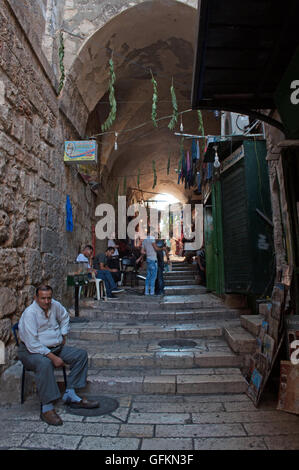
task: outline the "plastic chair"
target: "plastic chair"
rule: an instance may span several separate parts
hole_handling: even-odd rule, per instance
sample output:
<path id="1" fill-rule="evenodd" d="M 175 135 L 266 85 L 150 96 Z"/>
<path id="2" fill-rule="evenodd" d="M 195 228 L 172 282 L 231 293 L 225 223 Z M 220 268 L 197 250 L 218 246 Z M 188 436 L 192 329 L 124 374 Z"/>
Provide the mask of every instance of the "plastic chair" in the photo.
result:
<path id="1" fill-rule="evenodd" d="M 123 258 L 121 264 L 122 264 L 121 273 L 121 285 L 125 285 L 126 279 L 127 274 L 130 274 L 131 280 L 131 287 L 133 287 L 133 279 L 134 281 L 134 287 L 136 280 L 138 283 L 137 276 L 137 272 L 135 262 L 134 260 L 127 258 Z"/>
<path id="2" fill-rule="evenodd" d="M 104 280 L 99 278 L 96 278 L 94 274 L 93 274 L 91 279 L 89 279 L 89 283 L 95 283 L 96 288 L 97 298 L 98 301 L 105 298 L 106 296 L 106 290 Z M 80 286 L 79 289 L 79 299 L 81 295 L 82 286 Z"/>
<path id="3" fill-rule="evenodd" d="M 23 365 L 22 373 L 21 386 L 21 404 L 25 403 L 24 402 L 24 395 L 25 381 L 25 377 L 26 371 L 30 371 L 29 369 L 25 369 L 27 368 Z M 18 331 L 18 322 L 12 326 L 12 331 L 15 339 L 16 345 L 17 346 L 19 346 Z M 66 369 L 64 365 L 62 368 L 63 372 L 65 388 L 67 388 L 67 387 Z"/>

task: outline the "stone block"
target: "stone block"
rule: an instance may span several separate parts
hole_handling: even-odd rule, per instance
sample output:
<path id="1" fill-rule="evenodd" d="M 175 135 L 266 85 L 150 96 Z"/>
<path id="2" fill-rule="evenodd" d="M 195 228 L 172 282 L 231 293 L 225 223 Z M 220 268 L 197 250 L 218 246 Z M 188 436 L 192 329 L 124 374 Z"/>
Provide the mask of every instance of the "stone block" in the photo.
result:
<path id="1" fill-rule="evenodd" d="M 11 335 L 11 323 L 10 319 L 6 318 L 7 319 L 1 319 L 0 322 L 0 339 L 5 345 L 9 339 Z M 1 358 L 0 359 L 0 365 L 1 363 Z M 1 353 L 0 355 L 1 356 Z"/>
<path id="2" fill-rule="evenodd" d="M 174 394 L 176 391 L 176 376 L 145 376 L 143 384 L 143 392 L 153 394 Z"/>
<path id="3" fill-rule="evenodd" d="M 60 249 L 60 242 L 58 233 L 53 231 L 47 228 L 42 228 L 41 231 L 41 252 L 44 253 L 50 253 L 56 255 L 60 255 L 61 250 Z"/>
<path id="4" fill-rule="evenodd" d="M 25 260 L 24 265 L 25 267 L 25 271 L 27 275 L 27 281 L 30 285 L 31 284 L 35 285 L 40 283 L 42 278 L 42 268 L 41 257 L 39 251 L 37 250 L 28 249 L 25 254 Z"/>
<path id="5" fill-rule="evenodd" d="M 0 404 L 11 404 L 20 402 L 21 390 L 21 383 L 22 371 L 23 367 L 20 361 L 10 367 L 4 371 L 0 377 Z M 33 375 L 27 371 L 25 379 L 25 393 L 28 395 L 34 392 L 35 388 L 35 384 Z"/>
<path id="6" fill-rule="evenodd" d="M 17 306 L 16 295 L 16 291 L 12 289 L 5 287 L 0 287 L 0 318 L 13 314 L 15 311 Z"/>

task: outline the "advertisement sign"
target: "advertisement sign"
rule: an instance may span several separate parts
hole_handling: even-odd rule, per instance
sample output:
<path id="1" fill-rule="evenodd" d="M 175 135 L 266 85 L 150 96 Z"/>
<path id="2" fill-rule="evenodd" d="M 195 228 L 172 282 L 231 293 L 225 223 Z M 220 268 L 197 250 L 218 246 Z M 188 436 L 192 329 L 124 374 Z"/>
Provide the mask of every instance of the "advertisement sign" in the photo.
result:
<path id="1" fill-rule="evenodd" d="M 97 163 L 97 142 L 93 140 L 88 141 L 65 141 L 64 158 L 65 163 L 77 163 L 81 164 L 88 163 L 88 164 L 93 163 Z"/>

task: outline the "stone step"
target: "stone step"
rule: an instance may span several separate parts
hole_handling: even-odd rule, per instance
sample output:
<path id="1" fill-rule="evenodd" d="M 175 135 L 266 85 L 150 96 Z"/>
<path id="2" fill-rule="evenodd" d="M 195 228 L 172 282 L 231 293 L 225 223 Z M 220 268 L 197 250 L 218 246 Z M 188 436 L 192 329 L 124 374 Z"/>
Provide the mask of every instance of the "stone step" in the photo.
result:
<path id="1" fill-rule="evenodd" d="M 164 291 L 166 296 L 173 295 L 191 295 L 202 294 L 206 293 L 206 289 L 204 286 L 194 285 L 187 285 L 185 286 L 179 285 L 177 286 L 165 286 Z"/>
<path id="2" fill-rule="evenodd" d="M 126 312 L 147 312 L 168 311 L 187 310 L 223 307 L 223 302 L 219 298 L 210 294 L 203 293 L 199 295 L 194 294 L 186 295 L 175 295 L 155 296 L 132 295 L 120 294 L 116 299 L 109 299 L 106 301 L 99 301 L 96 306 L 99 311 L 112 311 L 117 312 L 121 311 Z"/>
<path id="3" fill-rule="evenodd" d="M 102 371 L 98 373 L 90 371 L 88 376 L 86 389 L 82 392 L 93 394 L 108 393 L 152 394 L 194 394 L 241 393 L 245 392 L 247 384 L 244 378 L 238 369 L 221 369 L 221 373 L 215 373 L 214 369 L 210 369 L 198 368 L 200 369 L 168 370 L 163 369 L 152 371 L 146 373 L 137 369 L 130 370 L 128 374 L 124 375 L 122 371 L 112 374 L 111 371 Z"/>
<path id="4" fill-rule="evenodd" d="M 193 279 L 188 279 L 186 280 L 185 278 L 175 279 L 165 279 L 165 275 L 164 278 L 164 282 L 165 286 L 184 286 L 188 285 L 197 286 L 198 288 L 199 284 Z"/>
<path id="5" fill-rule="evenodd" d="M 193 277 L 198 272 L 194 269 L 190 270 L 183 270 L 173 269 L 173 270 L 166 272 L 164 272 L 164 276 L 167 277 L 175 277 L 173 276 L 178 275 L 181 277 L 185 277 L 183 278 L 189 277 Z"/>
<path id="6" fill-rule="evenodd" d="M 182 275 L 182 273 L 174 272 L 169 272 L 167 273 L 163 273 L 163 275 L 164 281 L 175 280 L 180 280 L 189 281 L 194 283 L 195 279 L 196 273 Z"/>
<path id="7" fill-rule="evenodd" d="M 231 309 L 223 306 L 216 308 L 204 308 L 196 310 L 187 310 L 167 311 L 160 310 L 154 311 L 141 311 L 109 310 L 100 310 L 96 307 L 92 308 L 85 308 L 80 310 L 79 318 L 89 320 L 96 319 L 100 319 L 104 321 L 114 321 L 125 320 L 131 323 L 150 321 L 182 321 L 195 320 L 199 321 L 204 320 L 208 321 L 213 320 L 217 321 L 222 320 L 238 319 L 241 312 L 247 313 L 247 310 Z M 71 316 L 72 314 L 74 319 L 74 311 L 70 310 Z"/>
<path id="8" fill-rule="evenodd" d="M 129 325 L 125 323 L 113 323 L 94 322 L 83 325 L 82 323 L 72 324 L 70 332 L 68 336 L 71 339 L 78 339 L 102 342 L 121 341 L 141 341 L 147 339 L 157 338 L 162 339 L 188 338 L 190 337 L 194 338 L 213 337 L 222 336 L 223 332 L 223 328 L 209 325 L 202 325 L 191 323 L 176 323 L 169 325 L 162 325 L 159 323 L 155 324 L 139 325 L 136 322 L 135 325 Z"/>
<path id="9" fill-rule="evenodd" d="M 250 353 L 254 353 L 257 346 L 257 342 L 255 337 L 250 333 L 240 326 L 241 327 L 232 327 L 224 328 L 224 334 L 227 341 L 229 345 L 235 353 L 241 354 Z"/>
<path id="10" fill-rule="evenodd" d="M 264 318 L 262 315 L 242 315 L 240 316 L 241 326 L 244 328 L 252 334 L 252 335 L 257 336 L 259 335 L 261 325 Z"/>
<path id="11" fill-rule="evenodd" d="M 103 343 L 103 348 L 99 351 L 97 347 L 93 349 L 91 345 L 86 346 L 80 341 L 76 340 L 76 345 L 88 350 L 89 358 L 89 366 L 94 369 L 98 368 L 105 369 L 124 369 L 138 367 L 143 369 L 150 368 L 160 368 L 171 369 L 184 368 L 207 367 L 242 367 L 243 363 L 243 359 L 241 356 L 234 354 L 224 342 L 220 345 L 215 344 L 209 348 L 197 339 L 193 337 L 193 340 L 198 346 L 187 349 L 162 348 L 158 345 L 158 341 L 148 345 L 137 343 L 126 345 L 118 343 L 112 343 L 110 348 L 104 349 L 107 343 Z"/>

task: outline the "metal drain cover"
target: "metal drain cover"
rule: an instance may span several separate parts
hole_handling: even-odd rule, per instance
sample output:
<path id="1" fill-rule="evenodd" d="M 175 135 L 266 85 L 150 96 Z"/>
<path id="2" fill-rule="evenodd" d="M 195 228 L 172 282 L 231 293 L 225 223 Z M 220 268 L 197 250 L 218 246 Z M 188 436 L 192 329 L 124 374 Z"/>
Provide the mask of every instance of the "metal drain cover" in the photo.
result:
<path id="1" fill-rule="evenodd" d="M 92 409 L 78 408 L 72 408 L 66 405 L 65 404 L 66 411 L 70 414 L 88 417 L 92 417 L 99 416 L 112 413 L 114 411 L 119 407 L 119 402 L 116 400 L 109 397 L 103 396 L 88 396 L 89 399 L 98 401 L 101 405 L 97 408 Z"/>
<path id="2" fill-rule="evenodd" d="M 183 339 L 176 339 L 172 340 L 164 340 L 159 342 L 158 345 L 162 348 L 182 349 L 192 348 L 198 345 L 197 344 L 195 341 Z"/>

